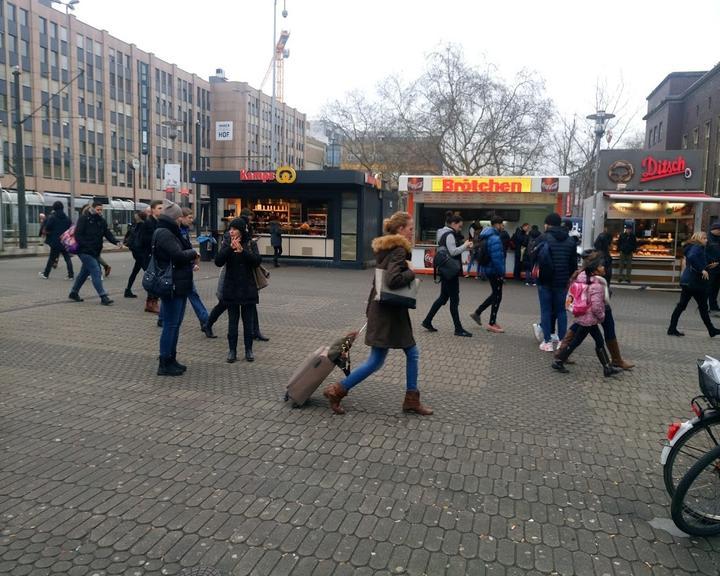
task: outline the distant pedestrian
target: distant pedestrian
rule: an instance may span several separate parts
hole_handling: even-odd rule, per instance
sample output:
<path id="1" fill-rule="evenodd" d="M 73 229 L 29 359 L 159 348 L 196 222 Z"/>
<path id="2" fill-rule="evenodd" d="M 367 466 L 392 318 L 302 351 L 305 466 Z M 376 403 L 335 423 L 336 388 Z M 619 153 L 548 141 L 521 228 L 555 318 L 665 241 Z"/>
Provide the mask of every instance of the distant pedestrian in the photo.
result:
<path id="1" fill-rule="evenodd" d="M 250 362 L 254 361 L 253 349 L 255 310 L 259 300 L 257 287 L 254 276 L 254 271 L 261 263 L 261 257 L 248 231 L 247 224 L 243 218 L 236 218 L 229 223 L 228 238 L 224 239 L 215 259 L 216 266 L 224 268 L 224 277 L 222 291 L 222 302 L 226 305 L 228 313 L 228 346 L 227 363 L 234 363 L 237 358 L 238 331 L 240 318 L 242 317 L 245 354 L 246 361 Z"/>
<path id="2" fill-rule="evenodd" d="M 91 203 L 90 208 L 81 215 L 76 225 L 75 236 L 78 246 L 78 256 L 82 263 L 81 269 L 69 294 L 69 298 L 77 302 L 82 302 L 79 292 L 89 275 L 94 287 L 101 299 L 101 304 L 108 306 L 113 303 L 103 285 L 99 260 L 103 246 L 103 240 L 105 239 L 122 248 L 122 245 L 115 237 L 109 229 L 107 223 L 102 215 L 103 205 L 100 201 L 96 200 Z"/>
<path id="3" fill-rule="evenodd" d="M 619 274 L 618 283 L 624 282 L 631 283 L 632 268 L 633 260 L 633 255 L 637 248 L 637 239 L 630 225 L 625 225 L 624 230 L 618 237 L 619 265 Z"/>
<path id="4" fill-rule="evenodd" d="M 716 221 L 711 225 L 706 246 L 706 257 L 708 262 L 709 282 L 709 291 L 708 295 L 709 309 L 715 317 L 720 310 L 718 303 L 718 296 L 720 292 L 720 221 Z M 713 264 L 718 264 L 718 266 L 710 267 Z"/>
<path id="5" fill-rule="evenodd" d="M 708 331 L 710 338 L 720 334 L 720 330 L 713 325 L 708 309 L 708 294 L 710 271 L 718 267 L 718 263 L 708 263 L 705 248 L 708 240 L 705 232 L 696 232 L 685 244 L 683 250 L 685 258 L 685 267 L 680 278 L 681 292 L 680 299 L 673 312 L 667 334 L 673 336 L 684 336 L 684 333 L 679 331 L 677 327 L 680 317 L 692 298 L 696 301 L 700 316 Z"/>
<path id="6" fill-rule="evenodd" d="M 160 354 L 157 374 L 163 376 L 180 376 L 186 371 L 186 367 L 177 361 L 177 345 L 186 307 L 187 299 L 193 288 L 193 268 L 200 256 L 183 237 L 180 231 L 182 211 L 178 205 L 166 200 L 157 220 L 157 226 L 151 241 L 155 261 L 159 269 L 165 270 L 168 266 L 172 266 L 173 295 L 161 296 L 163 315 L 162 331 L 159 344 Z"/>
<path id="7" fill-rule="evenodd" d="M 150 213 L 144 221 L 140 229 L 139 250 L 144 259 L 143 270 L 146 270 L 150 260 L 152 248 L 152 239 L 158 224 L 158 220 L 163 210 L 163 200 L 153 200 L 150 204 Z M 159 314 L 160 308 L 160 304 L 159 299 L 156 295 L 148 293 L 146 300 L 145 311 L 149 313 Z"/>
<path id="8" fill-rule="evenodd" d="M 65 214 L 62 202 L 57 201 L 52 205 L 53 211 L 44 224 L 45 243 L 50 247 L 50 253 L 44 270 L 38 274 L 43 278 L 49 278 L 51 270 L 56 267 L 56 263 L 60 255 L 62 255 L 66 264 L 67 270 L 67 279 L 74 279 L 74 274 L 71 256 L 67 251 L 60 240 L 61 235 L 70 228 L 71 224 L 69 217 Z"/>
<path id="9" fill-rule="evenodd" d="M 462 228 L 462 218 L 458 215 L 451 215 L 448 220 L 448 224 L 438 232 L 439 239 L 438 246 L 447 248 L 449 255 L 458 262 L 460 271 L 457 277 L 450 279 L 441 278 L 441 291 L 439 296 L 432 305 L 421 325 L 430 332 L 438 331 L 432 324 L 432 320 L 442 306 L 443 307 L 450 300 L 450 311 L 454 326 L 454 335 L 464 337 L 471 337 L 473 334 L 464 329 L 460 320 L 459 309 L 460 292 L 459 287 L 459 276 L 462 272 L 461 254 L 471 248 L 472 244 L 470 240 L 463 242 L 460 232 Z"/>
<path id="10" fill-rule="evenodd" d="M 534 260 L 532 256 L 536 240 L 541 234 L 537 225 L 533 224 L 530 229 L 527 235 L 523 257 L 523 262 L 525 270 L 525 282 L 526 286 L 535 286 L 535 280 L 532 275 L 532 271 L 534 264 Z"/>
<path id="11" fill-rule="evenodd" d="M 374 283 L 368 298 L 367 311 L 367 330 L 364 343 L 372 348 L 368 359 L 354 370 L 344 380 L 326 387 L 323 393 L 328 400 L 331 408 L 336 414 L 345 414 L 345 409 L 341 405 L 342 400 L 352 388 L 382 368 L 390 349 L 402 349 L 406 357 L 406 392 L 402 408 L 405 412 L 413 412 L 420 415 L 431 415 L 434 411 L 429 407 L 422 404 L 417 386 L 419 366 L 419 351 L 414 338 L 408 308 L 389 305 L 375 301 L 376 287 Z M 408 284 L 415 279 L 415 274 L 411 261 L 411 245 L 414 235 L 414 226 L 412 217 L 406 212 L 397 212 L 385 220 L 383 225 L 384 235 L 374 239 L 372 243 L 372 249 L 376 256 L 377 268 L 385 270 L 385 280 L 390 288 L 398 288 Z"/>
<path id="12" fill-rule="evenodd" d="M 477 259 L 477 249 L 479 245 L 480 237 L 483 227 L 477 219 L 471 225 L 468 231 L 468 238 L 472 243 L 469 253 L 468 262 L 465 275 L 466 279 L 470 277 L 471 270 L 474 264 L 476 270 L 476 279 L 481 278 L 480 269 L 480 265 Z"/>
<path id="13" fill-rule="evenodd" d="M 282 231 L 281 224 L 276 220 L 270 223 L 270 242 L 274 252 L 273 263 L 274 261 L 274 267 L 279 267 L 279 263 L 278 261 L 283 252 L 282 245 Z"/>
<path id="14" fill-rule="evenodd" d="M 554 346 L 552 342 L 553 324 L 557 323 L 557 340 L 562 340 L 565 336 L 567 329 L 567 316 L 565 305 L 568 284 L 571 276 L 577 268 L 576 242 L 561 225 L 561 217 L 556 213 L 550 213 L 545 220 L 545 232 L 535 241 L 531 255 L 539 269 L 539 275 L 537 280 L 541 314 L 541 326 L 543 334 L 543 341 L 540 345 L 540 350 L 548 352 L 554 352 Z"/>
<path id="15" fill-rule="evenodd" d="M 242 209 L 240 217 L 245 221 L 249 237 L 255 242 L 256 240 L 256 236 L 254 227 L 255 215 L 254 211 L 247 207 Z M 258 311 L 259 302 L 253 309 L 254 320 L 253 323 L 253 339 L 259 341 L 268 342 L 269 338 L 263 335 L 260 330 Z"/>
<path id="16" fill-rule="evenodd" d="M 609 287 L 611 284 L 613 273 L 613 262 L 611 254 L 612 236 L 605 230 L 599 234 L 594 243 L 594 249 L 600 252 L 603 256 L 603 262 L 605 270 L 605 277 Z"/>
<path id="17" fill-rule="evenodd" d="M 519 281 L 522 280 L 522 265 L 523 255 L 527 245 L 528 237 L 528 232 L 530 229 L 529 223 L 523 223 L 520 227 L 516 228 L 511 240 L 512 244 L 514 247 L 514 266 L 513 275 L 514 279 Z"/>
<path id="18" fill-rule="evenodd" d="M 573 274 L 571 283 L 577 285 L 580 290 L 584 290 L 587 304 L 586 310 L 575 316 L 577 328 L 573 339 L 568 346 L 559 352 L 552 364 L 552 368 L 563 373 L 567 373 L 566 362 L 574 350 L 583 342 L 587 335 L 591 335 L 595 343 L 595 352 L 603 368 L 604 377 L 609 377 L 622 371 L 613 366 L 605 346 L 605 342 L 598 326 L 604 322 L 606 310 L 606 305 L 610 302 L 609 290 L 604 277 L 604 258 L 600 256 L 591 259 L 584 264 L 581 270 Z"/>
<path id="19" fill-rule="evenodd" d="M 145 262 L 145 257 L 140 247 L 141 238 L 140 238 L 142 226 L 147 217 L 145 211 L 139 211 L 134 214 L 133 222 L 126 233 L 124 243 L 130 250 L 132 254 L 134 263 L 133 268 L 129 277 L 124 293 L 124 298 L 138 298 L 132 291 L 132 287 L 137 276 L 142 269 Z"/>
<path id="20" fill-rule="evenodd" d="M 490 295 L 470 316 L 478 325 L 482 326 L 481 315 L 489 306 L 491 310 L 487 331 L 495 333 L 501 333 L 505 331 L 496 321 L 502 297 L 505 272 L 505 254 L 502 247 L 501 233 L 504 229 L 503 218 L 494 215 L 491 220 L 491 226 L 484 229 L 480 236 L 480 242 L 485 244 L 484 249 L 488 255 L 488 262 L 481 265 L 480 271 L 488 280 L 492 291 Z"/>
<path id="21" fill-rule="evenodd" d="M 191 292 L 188 295 L 188 299 L 193 309 L 200 324 L 201 331 L 206 332 L 206 328 L 208 320 L 208 312 L 199 294 L 193 280 Z M 182 208 L 182 216 L 179 221 L 180 225 L 180 231 L 183 238 L 183 243 L 184 247 L 192 246 L 190 238 L 190 231 L 194 222 L 194 212 L 189 208 Z M 196 261 L 193 265 L 193 272 L 199 271 L 199 266 Z"/>

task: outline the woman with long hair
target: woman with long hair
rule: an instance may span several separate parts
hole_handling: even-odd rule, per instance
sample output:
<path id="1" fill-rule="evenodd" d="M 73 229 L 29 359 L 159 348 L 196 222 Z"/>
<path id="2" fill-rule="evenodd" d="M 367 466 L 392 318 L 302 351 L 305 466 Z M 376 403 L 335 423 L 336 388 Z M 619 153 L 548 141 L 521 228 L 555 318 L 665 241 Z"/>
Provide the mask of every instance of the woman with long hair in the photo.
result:
<path id="1" fill-rule="evenodd" d="M 691 299 L 695 299 L 700 316 L 708 331 L 710 338 L 720 334 L 720 330 L 714 326 L 711 320 L 708 309 L 709 270 L 713 269 L 719 265 L 715 263 L 708 263 L 706 256 L 705 249 L 707 242 L 707 236 L 705 232 L 695 232 L 684 245 L 685 267 L 680 278 L 681 292 L 680 299 L 672 314 L 670 325 L 667 331 L 668 335 L 681 337 L 685 335 L 677 329 L 679 319 L 686 308 Z"/>
<path id="2" fill-rule="evenodd" d="M 350 389 L 364 380 L 382 367 L 390 349 L 402 349 L 406 356 L 406 393 L 402 410 L 428 416 L 433 413 L 432 409 L 422 404 L 417 386 L 419 363 L 419 351 L 415 342 L 408 309 L 375 301 L 376 287 L 374 283 L 368 298 L 367 311 L 367 330 L 364 343 L 372 348 L 369 358 L 342 381 L 326 387 L 323 394 L 329 400 L 331 409 L 337 414 L 344 414 L 345 410 L 340 403 Z M 415 273 L 410 261 L 414 226 L 412 217 L 406 212 L 397 212 L 384 221 L 384 235 L 373 239 L 372 248 L 376 256 L 377 268 L 384 270 L 387 284 L 390 289 L 396 289 L 409 284 L 415 279 Z"/>

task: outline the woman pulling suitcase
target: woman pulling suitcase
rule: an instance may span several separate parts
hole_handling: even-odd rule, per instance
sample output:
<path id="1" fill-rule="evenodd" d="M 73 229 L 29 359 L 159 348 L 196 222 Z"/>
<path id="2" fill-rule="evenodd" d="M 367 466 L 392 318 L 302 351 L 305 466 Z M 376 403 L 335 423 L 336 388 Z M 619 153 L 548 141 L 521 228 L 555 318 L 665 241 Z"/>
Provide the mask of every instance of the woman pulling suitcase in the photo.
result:
<path id="1" fill-rule="evenodd" d="M 350 389 L 364 380 L 382 367 L 390 349 L 401 349 L 405 352 L 407 363 L 406 372 L 407 388 L 402 410 L 428 416 L 433 413 L 431 408 L 422 404 L 417 386 L 419 359 L 419 351 L 415 343 L 408 308 L 393 306 L 375 301 L 376 290 L 374 283 L 368 299 L 367 312 L 367 330 L 364 342 L 372 348 L 369 358 L 340 382 L 327 386 L 323 393 L 330 403 L 331 409 L 337 414 L 344 414 L 345 410 L 341 405 L 341 401 L 348 393 Z M 406 212 L 397 212 L 384 221 L 384 235 L 373 240 L 372 247 L 376 255 L 377 267 L 386 271 L 385 275 L 389 289 L 396 289 L 409 284 L 415 279 L 415 273 L 410 262 L 414 225 L 412 217 Z"/>

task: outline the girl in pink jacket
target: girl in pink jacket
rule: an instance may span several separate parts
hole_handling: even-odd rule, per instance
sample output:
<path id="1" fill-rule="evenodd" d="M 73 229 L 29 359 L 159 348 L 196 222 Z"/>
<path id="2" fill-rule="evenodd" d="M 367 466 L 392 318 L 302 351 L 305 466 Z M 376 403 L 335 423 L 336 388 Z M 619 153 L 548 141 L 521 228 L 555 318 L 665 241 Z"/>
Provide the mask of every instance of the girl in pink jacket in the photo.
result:
<path id="1" fill-rule="evenodd" d="M 609 294 L 608 285 L 604 277 L 605 272 L 603 258 L 596 258 L 587 262 L 580 271 L 576 272 L 571 279 L 571 286 L 576 283 L 576 288 L 585 288 L 584 293 L 585 305 L 576 304 L 575 321 L 579 326 L 572 341 L 567 348 L 561 350 L 552 364 L 552 368 L 562 373 L 567 373 L 568 371 L 564 364 L 572 353 L 585 339 L 589 334 L 595 342 L 595 348 L 596 354 L 602 365 L 604 376 L 609 377 L 622 371 L 612 366 L 599 325 L 604 321 L 606 304 L 609 300 Z"/>

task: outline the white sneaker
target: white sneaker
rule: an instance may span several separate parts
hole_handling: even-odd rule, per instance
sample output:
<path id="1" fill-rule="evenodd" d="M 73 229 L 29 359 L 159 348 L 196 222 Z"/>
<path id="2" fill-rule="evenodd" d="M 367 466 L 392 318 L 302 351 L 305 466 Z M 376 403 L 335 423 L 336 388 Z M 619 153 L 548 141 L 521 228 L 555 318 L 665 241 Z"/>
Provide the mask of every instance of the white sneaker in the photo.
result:
<path id="1" fill-rule="evenodd" d="M 50 278 L 43 273 L 42 271 L 38 273 L 39 277 L 40 277 L 46 280 Z"/>
<path id="2" fill-rule="evenodd" d="M 555 348 L 552 342 L 544 342 L 540 344 L 539 348 L 541 351 L 548 352 L 554 352 Z"/>
<path id="3" fill-rule="evenodd" d="M 533 323 L 532 326 L 534 336 L 538 342 L 538 343 L 542 343 L 544 341 L 544 337 L 543 333 L 542 328 L 539 323 Z"/>
<path id="4" fill-rule="evenodd" d="M 552 334 L 551 337 L 551 342 L 554 344 L 559 344 L 560 340 L 557 334 Z"/>

